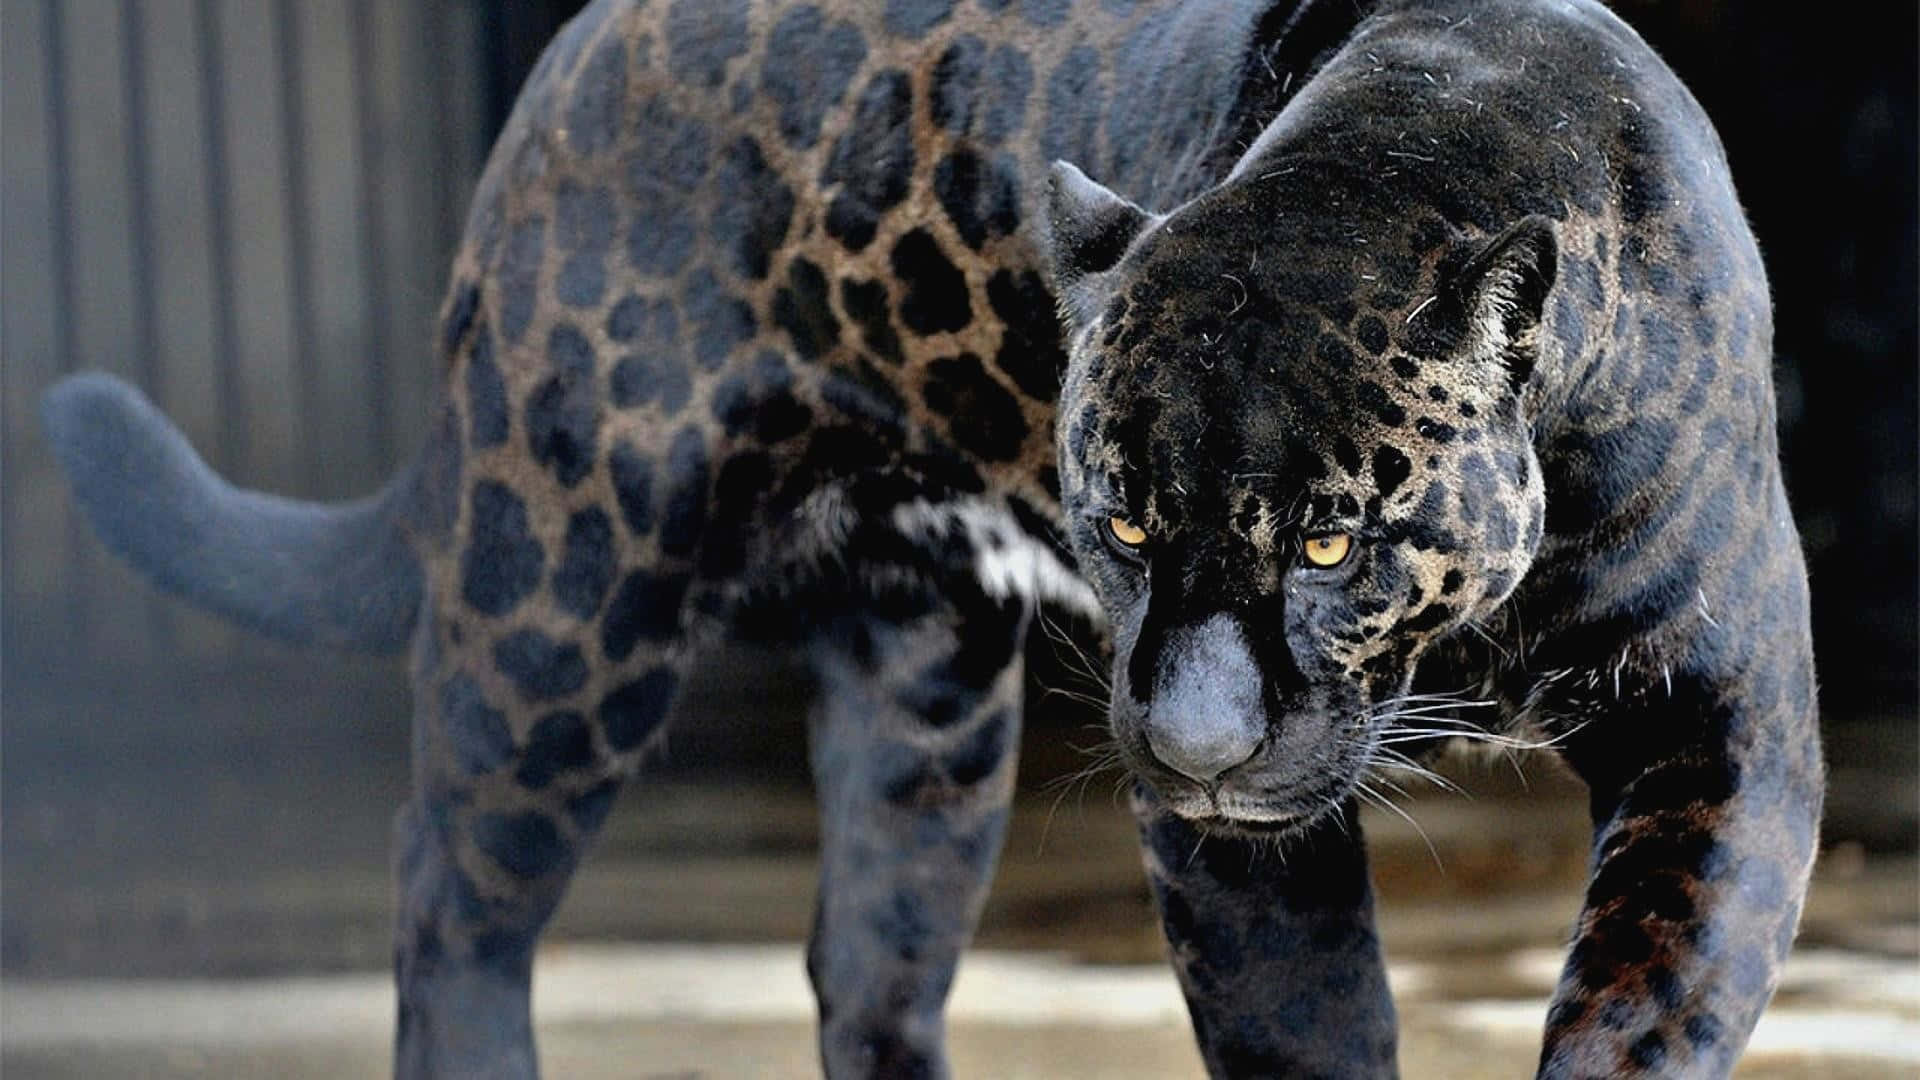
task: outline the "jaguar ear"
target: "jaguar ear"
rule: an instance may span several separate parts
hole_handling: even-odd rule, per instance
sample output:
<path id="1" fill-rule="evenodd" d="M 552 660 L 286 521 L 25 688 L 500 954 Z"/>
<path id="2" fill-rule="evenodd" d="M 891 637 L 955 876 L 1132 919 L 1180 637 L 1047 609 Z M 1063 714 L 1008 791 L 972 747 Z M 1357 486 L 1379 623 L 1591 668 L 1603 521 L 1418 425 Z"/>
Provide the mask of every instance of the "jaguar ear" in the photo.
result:
<path id="1" fill-rule="evenodd" d="M 1463 343 L 1476 354 L 1498 356 L 1505 362 L 1516 390 L 1530 378 L 1537 356 L 1537 331 L 1543 318 L 1544 307 L 1557 275 L 1557 239 L 1550 219 L 1531 214 L 1503 230 L 1463 264 L 1455 276 L 1452 291 L 1464 320 Z"/>
<path id="2" fill-rule="evenodd" d="M 1044 244 L 1053 274 L 1056 292 L 1064 299 L 1072 297 L 1085 277 L 1107 271 L 1116 265 L 1136 237 L 1156 219 L 1148 212 L 1086 176 L 1079 168 L 1065 161 L 1054 161 L 1049 172 L 1044 228 Z"/>

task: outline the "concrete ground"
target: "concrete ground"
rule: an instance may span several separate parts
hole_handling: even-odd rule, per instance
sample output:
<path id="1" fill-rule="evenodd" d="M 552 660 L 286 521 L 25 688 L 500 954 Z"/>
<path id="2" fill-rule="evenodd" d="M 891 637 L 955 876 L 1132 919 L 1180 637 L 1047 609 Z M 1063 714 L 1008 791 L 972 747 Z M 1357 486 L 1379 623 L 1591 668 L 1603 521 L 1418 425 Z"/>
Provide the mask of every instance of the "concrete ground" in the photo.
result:
<path id="1" fill-rule="evenodd" d="M 385 1069 L 392 997 L 383 975 L 367 974 L 303 979 L 31 982 L 0 991 L 8 1077 L 207 1076 L 343 1077 L 380 1075 Z M 545 1070 L 560 1077 L 803 1077 L 817 1074 L 799 946 L 559 946 L 543 953 L 536 985 Z M 968 957 L 950 1007 L 954 1066 L 962 1077 L 1201 1077 L 1176 987 L 1159 965 L 1090 966 L 1054 955 L 994 950 Z M 1741 1077 L 1913 1077 L 1920 1068 L 1920 987 L 1911 965 L 1827 950 L 1803 952 L 1751 1046 Z M 1409 1077 L 1508 1077 L 1528 1075 L 1558 954 L 1526 949 L 1489 966 L 1438 958 L 1394 964 L 1391 975 L 1404 1016 L 1401 1061 Z M 1470 996 L 1456 996 L 1463 974 L 1486 981 Z"/>
<path id="2" fill-rule="evenodd" d="M 405 736 L 393 691 L 378 690 L 345 711 L 302 704 L 338 672 L 274 681 L 277 720 L 262 725 L 240 708 L 262 689 L 208 683 L 183 723 L 135 724 L 115 697 L 62 699 L 57 715 L 17 696 L 9 700 L 0 817 L 0 1072 L 6 1077 L 348 1077 L 384 1075 L 393 1010 L 387 979 L 387 828 L 405 784 Z M 805 1077 L 818 1075 L 799 949 L 812 908 L 814 816 L 791 739 L 776 754 L 720 753 L 697 728 L 677 735 L 670 761 L 629 791 L 564 905 L 538 961 L 536 1008 L 546 1074 L 556 1077 Z M 950 1011 L 954 1066 L 961 1077 L 1176 1078 L 1201 1075 L 1135 855 L 1132 825 L 1108 778 L 1060 787 L 1076 760 L 1057 733 L 1023 757 L 1022 795 L 978 944 L 963 966 Z M 1581 789 L 1551 766 L 1474 762 L 1451 769 L 1472 797 L 1426 792 L 1406 805 L 1419 827 L 1380 813 L 1367 818 L 1385 937 L 1402 1018 L 1401 1069 L 1409 1079 L 1531 1076 L 1546 1005 L 1583 877 L 1588 835 Z M 1870 830 L 1824 852 L 1798 952 L 1738 1074 L 1744 1078 L 1920 1077 L 1920 867 L 1908 846 L 1879 844 Z M 1913 769 L 1901 759 L 1875 789 L 1837 774 L 1836 796 L 1881 806 L 1897 840 L 1911 826 Z M 704 756 L 734 760 L 726 770 L 679 767 Z"/>
<path id="3" fill-rule="evenodd" d="M 662 813 L 625 816 L 582 878 L 539 961 L 536 995 L 545 1069 L 554 1077 L 801 1077 L 817 1075 L 799 943 L 811 901 L 810 810 L 803 791 L 691 783 L 650 793 Z M 371 856 L 355 867 L 291 870 L 204 895 L 185 880 L 140 882 L 122 896 L 69 897 L 68 933 L 90 923 L 114 941 L 150 912 L 183 901 L 189 910 L 147 922 L 149 956 L 126 955 L 145 975 L 10 975 L 0 986 L 0 1070 L 8 1077 L 375 1077 L 385 1072 L 393 996 L 381 970 L 299 974 L 277 970 L 275 933 L 343 934 L 339 954 L 377 948 L 385 875 Z M 956 1073 L 976 1077 L 1193 1077 L 1201 1075 L 1173 978 L 1161 963 L 1124 813 L 1102 797 L 1053 811 L 1044 797 L 1023 802 L 981 941 L 963 967 L 950 1010 Z M 1530 1074 L 1562 936 L 1577 906 L 1582 814 L 1563 793 L 1526 799 L 1424 799 L 1413 808 L 1433 848 L 1402 821 L 1370 820 L 1383 898 L 1381 919 L 1403 1021 L 1401 1061 L 1407 1077 L 1512 1077 Z M 1739 1074 L 1744 1077 L 1920 1077 L 1920 933 L 1913 920 L 1915 862 L 1840 851 L 1824 863 L 1799 952 Z M 750 806 L 747 825 L 706 827 L 705 853 L 659 849 L 659 830 L 678 833 Z M 67 963 L 17 966 L 86 969 L 90 950 L 76 945 Z M 19 915 L 43 927 L 63 920 L 32 908 Z"/>

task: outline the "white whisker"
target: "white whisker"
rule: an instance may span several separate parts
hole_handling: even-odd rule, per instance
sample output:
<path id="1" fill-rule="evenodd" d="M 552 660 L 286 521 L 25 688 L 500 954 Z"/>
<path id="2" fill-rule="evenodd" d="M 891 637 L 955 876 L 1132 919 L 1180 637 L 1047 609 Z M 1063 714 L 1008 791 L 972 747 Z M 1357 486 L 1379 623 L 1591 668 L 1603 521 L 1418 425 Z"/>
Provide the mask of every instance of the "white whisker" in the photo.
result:
<path id="1" fill-rule="evenodd" d="M 1462 691 L 1447 693 L 1428 693 L 1403 695 L 1388 699 L 1380 703 L 1380 707 L 1389 707 L 1404 704 L 1423 703 L 1485 703 L 1471 696 L 1471 691 Z"/>
<path id="2" fill-rule="evenodd" d="M 1049 807 L 1036 848 L 1036 854 L 1043 854 L 1046 841 L 1049 837 L 1052 822 L 1065 799 L 1077 790 L 1084 806 L 1085 792 L 1094 780 L 1104 772 L 1118 768 L 1123 779 L 1126 774 L 1117 744 L 1110 742 L 1089 747 L 1071 747 L 1077 751 L 1092 756 L 1093 760 L 1081 769 L 1048 782 L 1042 789 L 1058 791 Z"/>
<path id="3" fill-rule="evenodd" d="M 1370 767 L 1384 767 L 1407 773 L 1452 793 L 1466 795 L 1465 791 L 1456 783 L 1403 753 L 1388 746 L 1379 746 L 1375 751 L 1378 762 L 1370 763 Z"/>
<path id="4" fill-rule="evenodd" d="M 1465 625 L 1484 640 L 1487 644 L 1499 654 L 1502 659 L 1503 663 L 1511 663 L 1512 655 L 1507 648 L 1502 645 L 1486 630 L 1476 621 L 1469 620 Z"/>
<path id="5" fill-rule="evenodd" d="M 1523 750 L 1527 751 L 1551 749 L 1559 745 L 1564 736 L 1559 736 L 1546 740 L 1531 740 L 1515 736 L 1474 729 L 1421 729 L 1404 727 L 1391 730 L 1379 738 L 1379 745 L 1389 746 L 1443 739 L 1460 739 L 1510 750 Z"/>
<path id="6" fill-rule="evenodd" d="M 1444 874 L 1444 867 L 1436 849 L 1426 832 L 1413 817 L 1386 797 L 1373 789 L 1364 781 L 1358 781 L 1356 785 L 1356 791 L 1362 798 L 1399 817 L 1412 827 L 1424 843 L 1435 863 L 1437 869 Z"/>
<path id="7" fill-rule="evenodd" d="M 1094 708 L 1105 709 L 1109 704 L 1109 699 L 1086 692 L 1058 686 L 1042 685 L 1041 689 L 1044 696 L 1056 696 Z"/>
<path id="8" fill-rule="evenodd" d="M 1406 708 L 1396 708 L 1389 711 L 1378 711 L 1374 714 L 1376 718 L 1403 717 L 1433 717 L 1444 719 L 1454 710 L 1465 708 L 1494 706 L 1493 702 L 1476 701 L 1470 702 L 1441 703 L 1418 705 Z"/>
<path id="9" fill-rule="evenodd" d="M 1407 711 L 1390 713 L 1375 718 L 1382 721 L 1414 720 L 1421 724 L 1437 725 L 1468 730 L 1487 730 L 1483 724 L 1450 715 L 1444 712 Z"/>

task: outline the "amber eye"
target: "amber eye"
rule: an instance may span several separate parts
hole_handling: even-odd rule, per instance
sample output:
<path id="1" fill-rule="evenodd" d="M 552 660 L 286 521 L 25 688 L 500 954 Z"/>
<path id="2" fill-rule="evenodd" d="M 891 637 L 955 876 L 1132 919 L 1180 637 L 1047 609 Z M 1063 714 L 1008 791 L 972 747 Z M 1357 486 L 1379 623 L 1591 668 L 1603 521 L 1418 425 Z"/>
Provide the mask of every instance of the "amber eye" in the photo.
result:
<path id="1" fill-rule="evenodd" d="M 1146 531 L 1123 518 L 1114 516 L 1109 518 L 1108 527 L 1112 537 L 1127 548 L 1137 548 L 1147 541 Z"/>
<path id="2" fill-rule="evenodd" d="M 1303 547 L 1306 560 L 1313 566 L 1327 568 L 1337 566 L 1345 560 L 1351 548 L 1351 537 L 1347 534 L 1333 534 L 1305 539 Z"/>

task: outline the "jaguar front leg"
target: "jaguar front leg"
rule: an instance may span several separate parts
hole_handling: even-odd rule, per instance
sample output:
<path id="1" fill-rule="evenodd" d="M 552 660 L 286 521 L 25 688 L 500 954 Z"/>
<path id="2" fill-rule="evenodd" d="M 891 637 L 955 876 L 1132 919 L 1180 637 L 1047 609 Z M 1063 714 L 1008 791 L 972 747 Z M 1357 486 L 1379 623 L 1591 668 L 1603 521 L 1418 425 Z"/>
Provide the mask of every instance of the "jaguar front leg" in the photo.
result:
<path id="1" fill-rule="evenodd" d="M 845 620 L 815 655 L 823 694 L 812 729 L 812 762 L 822 814 L 822 864 L 818 905 L 807 966 L 820 1009 L 820 1046 L 827 1076 L 836 1077 L 946 1077 L 943 1010 L 960 952 L 972 935 L 1003 839 L 1011 801 L 1020 728 L 1024 613 L 1008 605 L 963 620 L 940 613 L 904 625 L 863 618 Z"/>
<path id="2" fill-rule="evenodd" d="M 1149 879 L 1161 914 L 1171 954 L 1209 1074 L 1218 1077 L 1276 1076 L 1349 1080 L 1396 1076 L 1396 1020 L 1373 916 L 1373 900 L 1359 822 L 1351 804 L 1303 834 L 1281 841 L 1203 832 L 1165 809 L 1144 785 L 1134 795 Z"/>
<path id="3" fill-rule="evenodd" d="M 1809 691 L 1774 709 L 1754 709 L 1752 693 L 1694 695 L 1686 685 L 1642 695 L 1664 707 L 1634 722 L 1612 725 L 1604 751 L 1593 737 L 1570 740 L 1569 759 L 1591 784 L 1596 834 L 1592 873 L 1572 949 L 1549 1013 L 1539 1075 L 1556 1079 L 1650 1076 L 1723 1077 L 1729 1074 L 1772 993 L 1796 931 L 1815 851 L 1824 779 Z M 1677 746 L 1659 732 L 1700 728 Z M 1622 747 L 1657 748 L 1639 755 Z"/>

